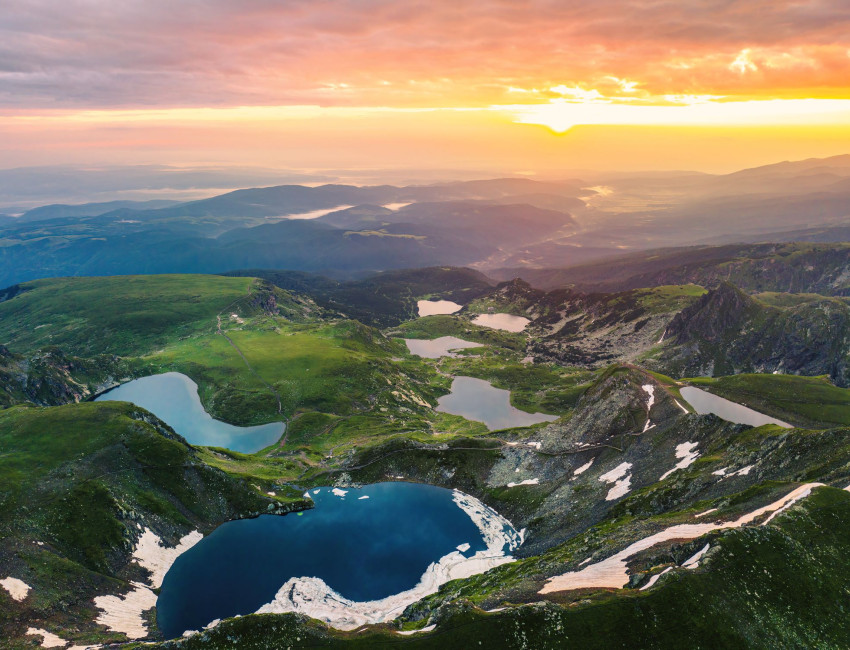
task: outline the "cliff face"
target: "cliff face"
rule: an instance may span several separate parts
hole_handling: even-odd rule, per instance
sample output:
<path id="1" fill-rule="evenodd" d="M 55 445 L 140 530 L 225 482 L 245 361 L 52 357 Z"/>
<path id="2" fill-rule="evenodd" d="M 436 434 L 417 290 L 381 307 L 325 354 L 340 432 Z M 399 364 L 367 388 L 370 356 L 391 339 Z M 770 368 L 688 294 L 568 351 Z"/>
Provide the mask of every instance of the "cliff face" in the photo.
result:
<path id="1" fill-rule="evenodd" d="M 633 362 L 659 343 L 660 338 L 676 314 L 695 301 L 704 290 L 694 284 L 633 290 L 615 293 L 585 293 L 568 290 L 551 291 L 540 298 L 531 311 L 539 315 L 529 327 L 532 339 L 529 345 L 529 354 L 542 360 L 554 360 L 565 365 L 576 365 L 586 367 L 599 367 L 612 363 Z"/>
<path id="2" fill-rule="evenodd" d="M 769 312 L 768 308 L 763 308 L 753 299 L 731 284 L 723 281 L 717 288 L 709 291 L 695 303 L 683 310 L 673 318 L 666 330 L 665 337 L 680 345 L 687 345 L 699 339 L 709 342 L 720 342 L 732 332 L 738 331 L 760 318 L 775 316 Z"/>
<path id="3" fill-rule="evenodd" d="M 717 376 L 745 372 L 769 373 L 773 372 L 808 375 L 828 375 L 835 384 L 841 386 L 850 386 L 850 306 L 840 300 L 825 298 L 786 308 L 773 307 L 760 302 L 727 283 L 723 283 L 674 317 L 664 335 L 669 343 L 651 363 L 654 367 L 678 376 L 711 375 Z"/>
<path id="4" fill-rule="evenodd" d="M 19 403 L 28 403 L 40 406 L 53 406 L 84 401 L 112 383 L 115 377 L 123 375 L 122 362 L 116 357 L 101 355 L 92 359 L 82 359 L 70 356 L 55 348 L 50 348 L 28 356 L 13 353 L 7 347 L 0 345 L 0 408 Z"/>

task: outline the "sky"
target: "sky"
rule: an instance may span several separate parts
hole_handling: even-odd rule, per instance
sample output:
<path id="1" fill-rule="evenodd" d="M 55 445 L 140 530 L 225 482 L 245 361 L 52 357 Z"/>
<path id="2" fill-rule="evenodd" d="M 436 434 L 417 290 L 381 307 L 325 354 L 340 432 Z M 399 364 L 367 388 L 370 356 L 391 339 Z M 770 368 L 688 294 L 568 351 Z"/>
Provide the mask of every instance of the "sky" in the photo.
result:
<path id="1" fill-rule="evenodd" d="M 843 0 L 450 0 L 412 2 L 405 0 L 122 0 L 0 0 L 0 168 L 53 164 L 220 164 L 259 165 L 299 170 L 405 168 L 476 169 L 549 176 L 580 169 L 694 169 L 718 173 L 772 161 L 850 153 L 850 3 Z"/>

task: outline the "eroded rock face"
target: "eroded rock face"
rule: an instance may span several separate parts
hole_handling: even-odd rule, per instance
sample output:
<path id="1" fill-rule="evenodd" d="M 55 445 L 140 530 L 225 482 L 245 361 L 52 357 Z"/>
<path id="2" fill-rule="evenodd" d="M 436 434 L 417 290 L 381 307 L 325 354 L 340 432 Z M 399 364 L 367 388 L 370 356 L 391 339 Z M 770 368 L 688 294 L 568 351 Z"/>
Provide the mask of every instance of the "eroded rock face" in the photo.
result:
<path id="1" fill-rule="evenodd" d="M 565 422 L 553 423 L 541 431 L 542 450 L 554 453 L 580 450 L 587 447 L 610 443 L 617 436 L 639 434 L 647 428 L 648 422 L 661 421 L 683 414 L 681 408 L 677 406 L 665 388 L 644 373 L 627 367 L 619 367 L 608 373 L 582 396 L 571 418 Z"/>
<path id="2" fill-rule="evenodd" d="M 17 403 L 27 402 L 40 406 L 52 406 L 83 401 L 89 398 L 103 386 L 111 383 L 113 375 L 120 371 L 120 360 L 110 355 L 103 355 L 90 359 L 83 359 L 67 355 L 57 348 L 49 348 L 27 356 L 16 354 L 4 346 L 0 346 L 0 406 L 7 406 Z"/>
<path id="3" fill-rule="evenodd" d="M 850 306 L 840 300 L 826 298 L 787 308 L 778 308 L 761 303 L 727 283 L 723 283 L 676 316 L 664 333 L 671 342 L 650 365 L 668 373 L 680 376 L 711 375 L 715 376 L 748 372 L 770 373 L 775 372 L 808 375 L 828 375 L 835 384 L 841 386 L 850 386 Z"/>

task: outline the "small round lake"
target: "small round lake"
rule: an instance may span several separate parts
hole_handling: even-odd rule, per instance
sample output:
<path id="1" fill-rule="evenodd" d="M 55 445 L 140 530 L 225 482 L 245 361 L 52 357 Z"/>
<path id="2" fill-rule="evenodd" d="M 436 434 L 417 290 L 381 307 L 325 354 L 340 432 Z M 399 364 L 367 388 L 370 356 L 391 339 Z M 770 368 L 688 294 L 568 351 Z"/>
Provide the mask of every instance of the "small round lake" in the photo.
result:
<path id="1" fill-rule="evenodd" d="M 137 379 L 117 387 L 97 397 L 95 401 L 124 401 L 131 402 L 153 413 L 193 445 L 216 446 L 244 453 L 253 453 L 277 442 L 285 431 L 285 424 L 280 422 L 248 427 L 239 427 L 212 418 L 204 409 L 199 397 L 197 384 L 181 373 L 171 372 Z"/>
<path id="2" fill-rule="evenodd" d="M 185 630 L 198 630 L 217 619 L 256 612 L 302 612 L 344 630 L 397 617 L 408 604 L 434 592 L 445 581 L 478 573 L 513 559 L 509 555 L 521 542 L 521 537 L 504 518 L 466 494 L 428 485 L 394 482 L 369 485 L 360 489 L 318 488 L 308 492 L 317 505 L 313 510 L 282 516 L 268 515 L 225 523 L 178 558 L 164 578 L 157 604 L 157 624 L 167 637 L 179 637 Z"/>
<path id="3" fill-rule="evenodd" d="M 404 339 L 410 353 L 425 358 L 435 359 L 444 356 L 455 356 L 452 351 L 472 348 L 483 347 L 483 344 L 470 342 L 464 340 L 453 336 L 446 336 L 433 339 Z"/>
<path id="4" fill-rule="evenodd" d="M 427 300 L 419 300 L 417 303 L 419 317 L 434 315 L 452 314 L 462 309 L 462 305 L 448 300 L 439 300 L 435 301 Z"/>
<path id="5" fill-rule="evenodd" d="M 510 405 L 510 391 L 497 388 L 485 380 L 460 376 L 453 379 L 450 393 L 439 398 L 436 410 L 464 417 L 468 419 L 482 422 L 491 430 L 529 426 L 537 423 L 557 420 L 558 416 L 539 413 L 527 413 Z"/>
<path id="6" fill-rule="evenodd" d="M 745 424 L 757 427 L 767 424 L 774 424 L 790 429 L 792 425 L 756 411 L 750 408 L 692 386 L 687 386 L 680 389 L 681 396 L 700 414 L 714 414 L 721 418 L 734 423 Z"/>
<path id="7" fill-rule="evenodd" d="M 472 320 L 473 324 L 493 329 L 497 329 L 515 333 L 523 331 L 531 321 L 527 318 L 505 313 L 496 313 L 494 314 L 481 314 Z"/>

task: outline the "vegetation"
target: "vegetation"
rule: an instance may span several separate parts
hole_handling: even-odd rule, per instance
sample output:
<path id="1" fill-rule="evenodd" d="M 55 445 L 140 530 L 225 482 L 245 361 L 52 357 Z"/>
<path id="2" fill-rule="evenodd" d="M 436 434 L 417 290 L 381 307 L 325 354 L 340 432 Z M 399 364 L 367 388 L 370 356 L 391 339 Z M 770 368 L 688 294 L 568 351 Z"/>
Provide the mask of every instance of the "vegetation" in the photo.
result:
<path id="1" fill-rule="evenodd" d="M 129 558 L 142 528 L 154 530 L 170 545 L 192 529 L 207 533 L 226 519 L 307 507 L 301 496 L 307 487 L 383 481 L 393 477 L 456 488 L 478 497 L 527 531 L 517 561 L 464 580 L 450 582 L 388 624 L 349 635 L 295 616 L 247 616 L 161 647 L 404 646 L 607 647 L 651 639 L 660 647 L 679 647 L 697 637 L 708 647 L 762 647 L 835 646 L 850 632 L 835 608 L 850 584 L 845 530 L 850 522 L 850 495 L 840 489 L 850 482 L 849 393 L 819 376 L 749 374 L 686 381 L 791 422 L 802 428 L 747 427 L 688 412 L 681 405 L 680 382 L 634 364 L 608 364 L 606 347 L 640 339 L 648 365 L 666 371 L 662 353 L 686 342 L 658 343 L 668 324 L 681 313 L 710 350 L 735 349 L 727 333 L 745 326 L 777 337 L 771 319 L 824 304 L 820 298 L 768 296 L 761 302 L 728 286 L 711 292 L 687 283 L 610 294 L 542 293 L 519 281 L 484 290 L 476 274 L 433 268 L 418 285 L 410 271 L 353 284 L 305 277 L 156 276 L 38 281 L 8 290 L 0 307 L 0 332 L 13 347 L 0 349 L 0 375 L 5 383 L 0 414 L 0 574 L 21 576 L 36 594 L 21 604 L 0 591 L 0 635 L 25 644 L 29 624 L 65 632 L 75 643 L 123 640 L 94 623 L 93 595 L 121 593 L 145 575 Z M 288 428 L 282 442 L 250 455 L 217 448 L 193 448 L 152 414 L 125 402 L 84 402 L 102 386 L 127 377 L 166 371 L 182 371 L 198 383 L 203 404 L 212 415 L 240 425 L 285 420 Z M 811 480 L 828 484 L 769 523 L 649 548 L 630 560 L 628 588 L 568 591 L 541 599 L 537 593 L 547 578 L 605 558 L 641 538 L 712 509 L 725 521 L 753 511 Z M 515 407 L 559 415 L 557 422 L 490 433 L 484 425 L 432 409 L 455 375 L 479 377 L 509 391 Z M 485 345 L 433 361 L 410 355 L 401 337 L 432 338 L 451 335 Z M 492 307 L 538 317 L 526 332 L 510 333 L 471 325 L 471 312 Z M 461 314 L 406 320 L 417 297 L 469 297 L 480 291 Z M 568 363 L 552 353 L 584 337 L 597 346 L 593 362 Z M 613 499 L 606 476 L 625 463 L 629 466 L 627 490 Z M 708 542 L 712 550 L 697 571 L 678 567 Z M 383 330 L 348 317 L 376 306 Z M 433 624 L 436 631 L 404 638 L 395 632 Z M 668 566 L 674 569 L 647 592 L 638 588 Z M 320 300 L 289 292 L 319 284 Z M 697 454 L 690 464 L 678 467 L 685 443 Z M 576 317 L 555 336 L 550 331 L 566 314 Z M 828 299 L 829 308 L 846 309 L 844 301 Z"/>
<path id="2" fill-rule="evenodd" d="M 224 278 L 213 276 L 133 276 L 98 278 L 65 278 L 33 281 L 20 286 L 21 292 L 13 299 L 0 303 L 0 338 L 15 351 L 27 352 L 53 344 L 67 352 L 89 355 L 107 353 L 127 356 L 142 353 L 179 338 L 198 333 L 215 331 L 216 315 L 227 309 L 238 311 L 246 306 L 246 298 L 258 287 L 255 280 L 244 278 Z"/>
<path id="3" fill-rule="evenodd" d="M 813 427 L 850 426 L 850 390 L 834 386 L 826 376 L 815 377 L 775 374 L 743 374 L 716 378 L 692 378 L 687 381 L 710 392 L 803 427 Z"/>

